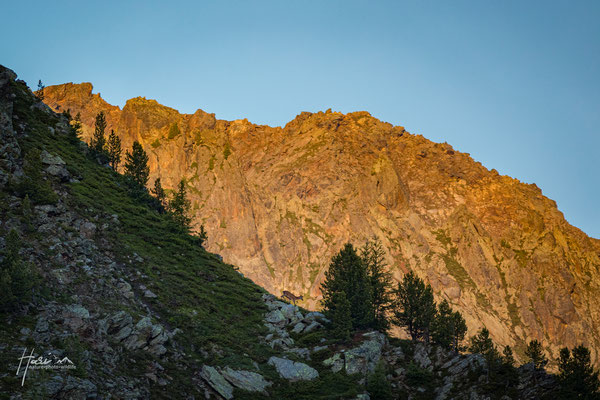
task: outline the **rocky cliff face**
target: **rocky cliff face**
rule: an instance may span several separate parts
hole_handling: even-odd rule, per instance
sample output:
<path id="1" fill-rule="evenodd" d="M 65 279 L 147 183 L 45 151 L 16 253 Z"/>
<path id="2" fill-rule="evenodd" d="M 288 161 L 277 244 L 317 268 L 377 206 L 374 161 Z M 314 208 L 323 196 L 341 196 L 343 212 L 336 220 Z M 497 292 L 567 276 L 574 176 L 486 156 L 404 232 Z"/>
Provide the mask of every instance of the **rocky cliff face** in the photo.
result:
<path id="1" fill-rule="evenodd" d="M 432 284 L 438 298 L 445 298 L 464 314 L 471 334 L 484 324 L 498 343 L 511 345 L 522 351 L 524 341 L 539 339 L 554 356 L 559 346 L 587 345 L 597 353 L 600 347 L 600 243 L 567 223 L 553 201 L 543 196 L 540 188 L 488 170 L 466 154 L 375 119 L 366 112 L 343 114 L 335 112 L 302 113 L 282 128 L 256 125 L 244 120 L 224 121 L 200 110 L 189 116 L 145 98 L 130 99 L 122 110 L 103 101 L 89 83 L 47 87 L 44 100 L 53 110 L 81 113 L 85 140 L 89 140 L 97 111 L 106 111 L 109 130 L 115 129 L 127 149 L 138 139 L 150 156 L 151 183 L 159 176 L 166 187 L 173 189 L 181 178 L 187 179 L 196 224 L 203 224 L 209 234 L 208 249 L 221 254 L 227 262 L 238 265 L 244 274 L 275 294 L 285 289 L 305 296 L 304 307 L 319 308 L 319 287 L 331 256 L 348 240 L 358 245 L 374 235 L 381 239 L 386 249 L 389 266 L 396 278 L 411 269 Z"/>

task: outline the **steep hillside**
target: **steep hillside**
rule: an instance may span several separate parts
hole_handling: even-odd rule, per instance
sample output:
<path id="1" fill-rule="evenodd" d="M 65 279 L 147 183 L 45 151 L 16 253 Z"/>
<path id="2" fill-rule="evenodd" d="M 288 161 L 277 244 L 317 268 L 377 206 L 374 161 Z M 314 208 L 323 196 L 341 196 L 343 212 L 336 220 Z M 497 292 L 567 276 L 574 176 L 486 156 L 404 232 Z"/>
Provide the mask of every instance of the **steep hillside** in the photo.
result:
<path id="1" fill-rule="evenodd" d="M 432 284 L 438 298 L 445 298 L 465 316 L 471 333 L 484 324 L 498 343 L 512 345 L 522 354 L 524 340 L 539 339 L 553 355 L 561 345 L 587 344 L 596 354 L 600 348 L 600 243 L 567 223 L 553 201 L 543 196 L 539 188 L 489 170 L 447 144 L 438 144 L 372 117 L 366 112 L 343 114 L 335 112 L 302 113 L 282 128 L 255 125 L 246 120 L 224 121 L 200 110 L 189 116 L 145 98 L 130 99 L 122 109 L 108 104 L 86 83 L 61 85 L 45 88 L 45 102 L 56 111 L 81 112 L 86 140 L 90 138 L 96 113 L 101 110 L 107 113 L 108 128 L 117 131 L 126 149 L 137 139 L 150 155 L 151 183 L 159 176 L 165 186 L 172 189 L 183 176 L 188 181 L 196 224 L 203 223 L 209 234 L 207 249 L 222 254 L 226 262 L 238 265 L 244 274 L 274 294 L 286 290 L 305 295 L 304 307 L 319 308 L 319 287 L 331 256 L 347 241 L 360 245 L 367 237 L 378 236 L 386 247 L 389 265 L 396 278 L 411 269 Z"/>

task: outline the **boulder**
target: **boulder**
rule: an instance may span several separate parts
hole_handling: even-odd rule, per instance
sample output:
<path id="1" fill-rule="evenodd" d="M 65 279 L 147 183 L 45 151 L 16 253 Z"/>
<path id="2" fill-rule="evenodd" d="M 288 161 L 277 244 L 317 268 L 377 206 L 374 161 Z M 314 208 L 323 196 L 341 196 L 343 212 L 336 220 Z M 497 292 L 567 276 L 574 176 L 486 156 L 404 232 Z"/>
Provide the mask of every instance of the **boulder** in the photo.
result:
<path id="1" fill-rule="evenodd" d="M 57 155 L 53 155 L 49 153 L 45 150 L 43 150 L 40 155 L 41 161 L 43 164 L 50 165 L 65 165 L 66 163 Z"/>
<path id="2" fill-rule="evenodd" d="M 419 367 L 426 369 L 432 370 L 433 368 L 432 362 L 429 356 L 427 347 L 422 343 L 417 343 L 415 346 L 413 359 Z"/>
<path id="3" fill-rule="evenodd" d="M 314 321 L 311 323 L 305 328 L 303 332 L 305 333 L 309 333 L 317 329 L 319 329 L 323 327 L 319 322 L 315 321 Z"/>
<path id="4" fill-rule="evenodd" d="M 220 371 L 222 376 L 234 386 L 243 390 L 254 392 L 266 393 L 266 387 L 270 386 L 272 383 L 265 380 L 263 376 L 254 372 L 243 370 L 234 370 L 229 367 L 226 367 Z"/>
<path id="5" fill-rule="evenodd" d="M 299 333 L 303 331 L 305 329 L 306 325 L 305 325 L 301 322 L 299 322 L 295 324 L 293 329 L 292 330 L 293 332 L 298 334 Z"/>
<path id="6" fill-rule="evenodd" d="M 324 314 L 320 312 L 310 312 L 306 314 L 304 318 L 305 321 L 310 323 L 311 322 L 318 320 L 328 321 Z"/>
<path id="7" fill-rule="evenodd" d="M 266 314 L 265 321 L 267 322 L 274 325 L 284 325 L 286 321 L 286 317 L 284 315 L 280 310 L 276 309 Z"/>
<path id="8" fill-rule="evenodd" d="M 66 309 L 63 314 L 64 318 L 64 324 L 69 327 L 74 331 L 78 331 L 82 329 L 86 326 L 86 322 L 90 317 L 89 311 L 81 305 L 77 304 L 66 306 Z"/>
<path id="9" fill-rule="evenodd" d="M 323 361 L 323 364 L 328 367 L 331 367 L 332 371 L 332 372 L 336 373 L 342 370 L 344 366 L 344 360 L 342 356 L 342 353 L 335 353 L 333 356 Z"/>
<path id="10" fill-rule="evenodd" d="M 312 380 L 318 377 L 319 375 L 318 371 L 304 363 L 292 361 L 288 359 L 273 356 L 268 360 L 268 364 L 274 366 L 281 377 L 293 382 L 303 380 Z"/>
<path id="11" fill-rule="evenodd" d="M 305 348 L 292 348 L 288 350 L 288 352 L 296 354 L 302 358 L 309 360 L 310 360 L 310 353 L 309 349 Z"/>
<path id="12" fill-rule="evenodd" d="M 203 379 L 217 392 L 223 397 L 228 400 L 233 398 L 233 386 L 213 367 L 204 365 L 206 366 L 203 366 L 200 374 Z"/>
<path id="13" fill-rule="evenodd" d="M 298 322 L 302 317 L 300 313 L 300 318 L 299 319 L 297 315 L 298 311 L 298 307 L 291 304 L 284 304 L 280 309 L 281 312 L 286 319 L 292 323 Z"/>
<path id="14" fill-rule="evenodd" d="M 133 298 L 134 296 L 131 285 L 127 282 L 123 281 L 118 283 L 117 287 L 120 293 L 125 297 L 129 299 Z M 80 229 L 80 232 L 81 230 L 85 224 L 84 223 Z M 95 230 L 95 224 L 94 226 L 94 232 Z M 84 235 L 82 230 L 82 235 Z"/>
<path id="15" fill-rule="evenodd" d="M 358 347 L 342 352 L 337 353 L 333 356 L 323 362 L 324 365 L 331 366 L 333 372 L 337 372 L 344 368 L 347 374 L 353 374 L 360 373 L 365 375 L 374 371 L 377 364 L 381 358 L 383 349 L 387 342 L 385 336 L 378 332 L 368 332 L 362 336 L 368 338 Z"/>

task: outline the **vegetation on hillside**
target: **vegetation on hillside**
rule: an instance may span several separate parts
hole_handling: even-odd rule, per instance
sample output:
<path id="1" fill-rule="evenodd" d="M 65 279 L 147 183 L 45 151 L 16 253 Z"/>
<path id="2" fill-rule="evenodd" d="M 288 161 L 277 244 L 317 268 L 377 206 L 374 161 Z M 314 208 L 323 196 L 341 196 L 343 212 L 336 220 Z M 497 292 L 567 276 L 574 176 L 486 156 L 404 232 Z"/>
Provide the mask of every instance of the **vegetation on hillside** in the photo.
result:
<path id="1" fill-rule="evenodd" d="M 93 237 L 99 251 L 107 254 L 120 266 L 119 277 L 151 288 L 156 297 L 146 298 L 147 310 L 140 310 L 115 298 L 93 298 L 104 311 L 126 310 L 138 317 L 150 313 L 171 329 L 185 333 L 176 336 L 177 351 L 186 357 L 160 359 L 161 368 L 168 372 L 169 385 L 150 384 L 151 398 L 187 398 L 202 365 L 229 366 L 257 371 L 273 383 L 265 395 L 235 390 L 235 398 L 329 399 L 354 398 L 366 389 L 373 399 L 404 398 L 405 390 L 391 387 L 383 358 L 371 374 L 362 376 L 333 371 L 321 362 L 338 351 L 353 348 L 360 332 L 375 329 L 385 332 L 394 324 L 406 330 L 413 342 L 397 342 L 404 353 L 412 355 L 418 346 L 437 346 L 453 353 L 464 351 L 465 319 L 444 300 L 436 305 L 431 286 L 410 271 L 395 288 L 386 270 L 381 245 L 377 240 L 370 240 L 358 251 L 348 243 L 332 259 L 322 287 L 325 313 L 332 320 L 327 330 L 296 336 L 297 344 L 305 347 L 328 346 L 303 361 L 320 372 L 316 381 L 290 382 L 280 377 L 267 359 L 282 352 L 260 340 L 268 334 L 264 321 L 266 309 L 261 297 L 266 292 L 201 246 L 207 236 L 202 226 L 199 235 L 190 235 L 189 202 L 186 198 L 186 183 L 183 179 L 169 199 L 158 178 L 150 192 L 146 187 L 148 179 L 147 155 L 139 143 L 126 153 L 124 176 L 116 172 L 119 162 L 108 153 L 110 167 L 98 157 L 107 147 L 88 147 L 77 139 L 80 128 L 76 119 L 67 132 L 51 129 L 69 120 L 35 107 L 36 101 L 21 83 L 13 83 L 15 116 L 26 125 L 28 134 L 18 137 L 23 157 L 23 177 L 14 176 L 0 196 L 16 198 L 21 206 L 16 208 L 0 203 L 1 220 L 10 221 L 20 230 L 1 231 L 4 241 L 0 256 L 0 313 L 5 323 L 0 329 L 0 341 L 13 345 L 30 346 L 19 338 L 16 326 L 34 328 L 36 312 L 47 304 L 70 304 L 76 299 L 90 295 L 89 289 L 94 283 L 81 266 L 73 270 L 75 280 L 55 291 L 54 273 L 62 266 L 51 263 L 53 250 L 33 228 L 32 215 L 34 206 L 65 205 L 74 213 L 107 228 L 96 230 Z M 598 399 L 598 373 L 591 365 L 589 350 L 582 345 L 572 350 L 562 349 L 558 361 L 561 398 Z M 490 393 L 508 393 L 519 380 L 512 351 L 507 345 L 500 355 L 486 328 L 469 339 L 471 352 L 482 354 L 489 366 L 473 382 L 481 383 L 483 376 Z M 411 361 L 405 365 L 405 382 L 419 389 L 415 398 L 431 396 L 433 382 L 440 377 Z M 143 377 L 147 366 L 158 362 L 142 352 L 123 350 L 122 365 L 115 367 L 120 374 Z M 44 176 L 41 161 L 43 151 L 59 156 L 66 164 L 72 180 L 64 182 Z M 526 353 L 536 373 L 542 373 L 547 363 L 540 342 L 531 341 Z M 71 336 L 56 344 L 77 354 L 94 353 L 85 338 Z M 16 391 L 20 385 L 13 374 L 0 376 L 1 387 Z M 21 253 L 44 252 L 39 266 L 32 266 Z M 95 145 L 101 140 L 102 122 L 100 118 Z M 286 357 L 299 361 L 299 356 L 289 352 Z M 49 375 L 40 374 L 31 379 L 48 379 Z M 94 363 L 107 363 L 95 354 Z M 114 215 L 120 226 L 111 225 Z"/>

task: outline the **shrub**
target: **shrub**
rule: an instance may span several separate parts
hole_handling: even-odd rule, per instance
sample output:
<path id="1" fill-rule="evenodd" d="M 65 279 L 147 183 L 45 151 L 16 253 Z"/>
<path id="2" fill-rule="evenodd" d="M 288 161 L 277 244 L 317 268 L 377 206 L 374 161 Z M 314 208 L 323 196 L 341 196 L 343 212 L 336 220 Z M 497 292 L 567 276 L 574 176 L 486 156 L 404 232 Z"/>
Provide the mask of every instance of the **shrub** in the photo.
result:
<path id="1" fill-rule="evenodd" d="M 179 128 L 177 123 L 175 122 L 170 126 L 168 134 L 168 139 L 173 139 L 181 134 L 181 132 Z"/>
<path id="2" fill-rule="evenodd" d="M 389 400 L 393 399 L 393 397 L 390 383 L 386 377 L 386 370 L 385 365 L 381 360 L 376 367 L 373 373 L 368 377 L 367 384 L 366 388 L 369 394 L 371 400 Z"/>
<path id="3" fill-rule="evenodd" d="M 28 151 L 24 159 L 24 175 L 19 182 L 14 185 L 14 190 L 20 197 L 24 197 L 28 196 L 31 201 L 35 204 L 56 204 L 58 197 L 51 187 L 49 182 L 45 180 L 42 175 L 42 169 L 41 154 L 40 150 L 35 148 Z"/>

